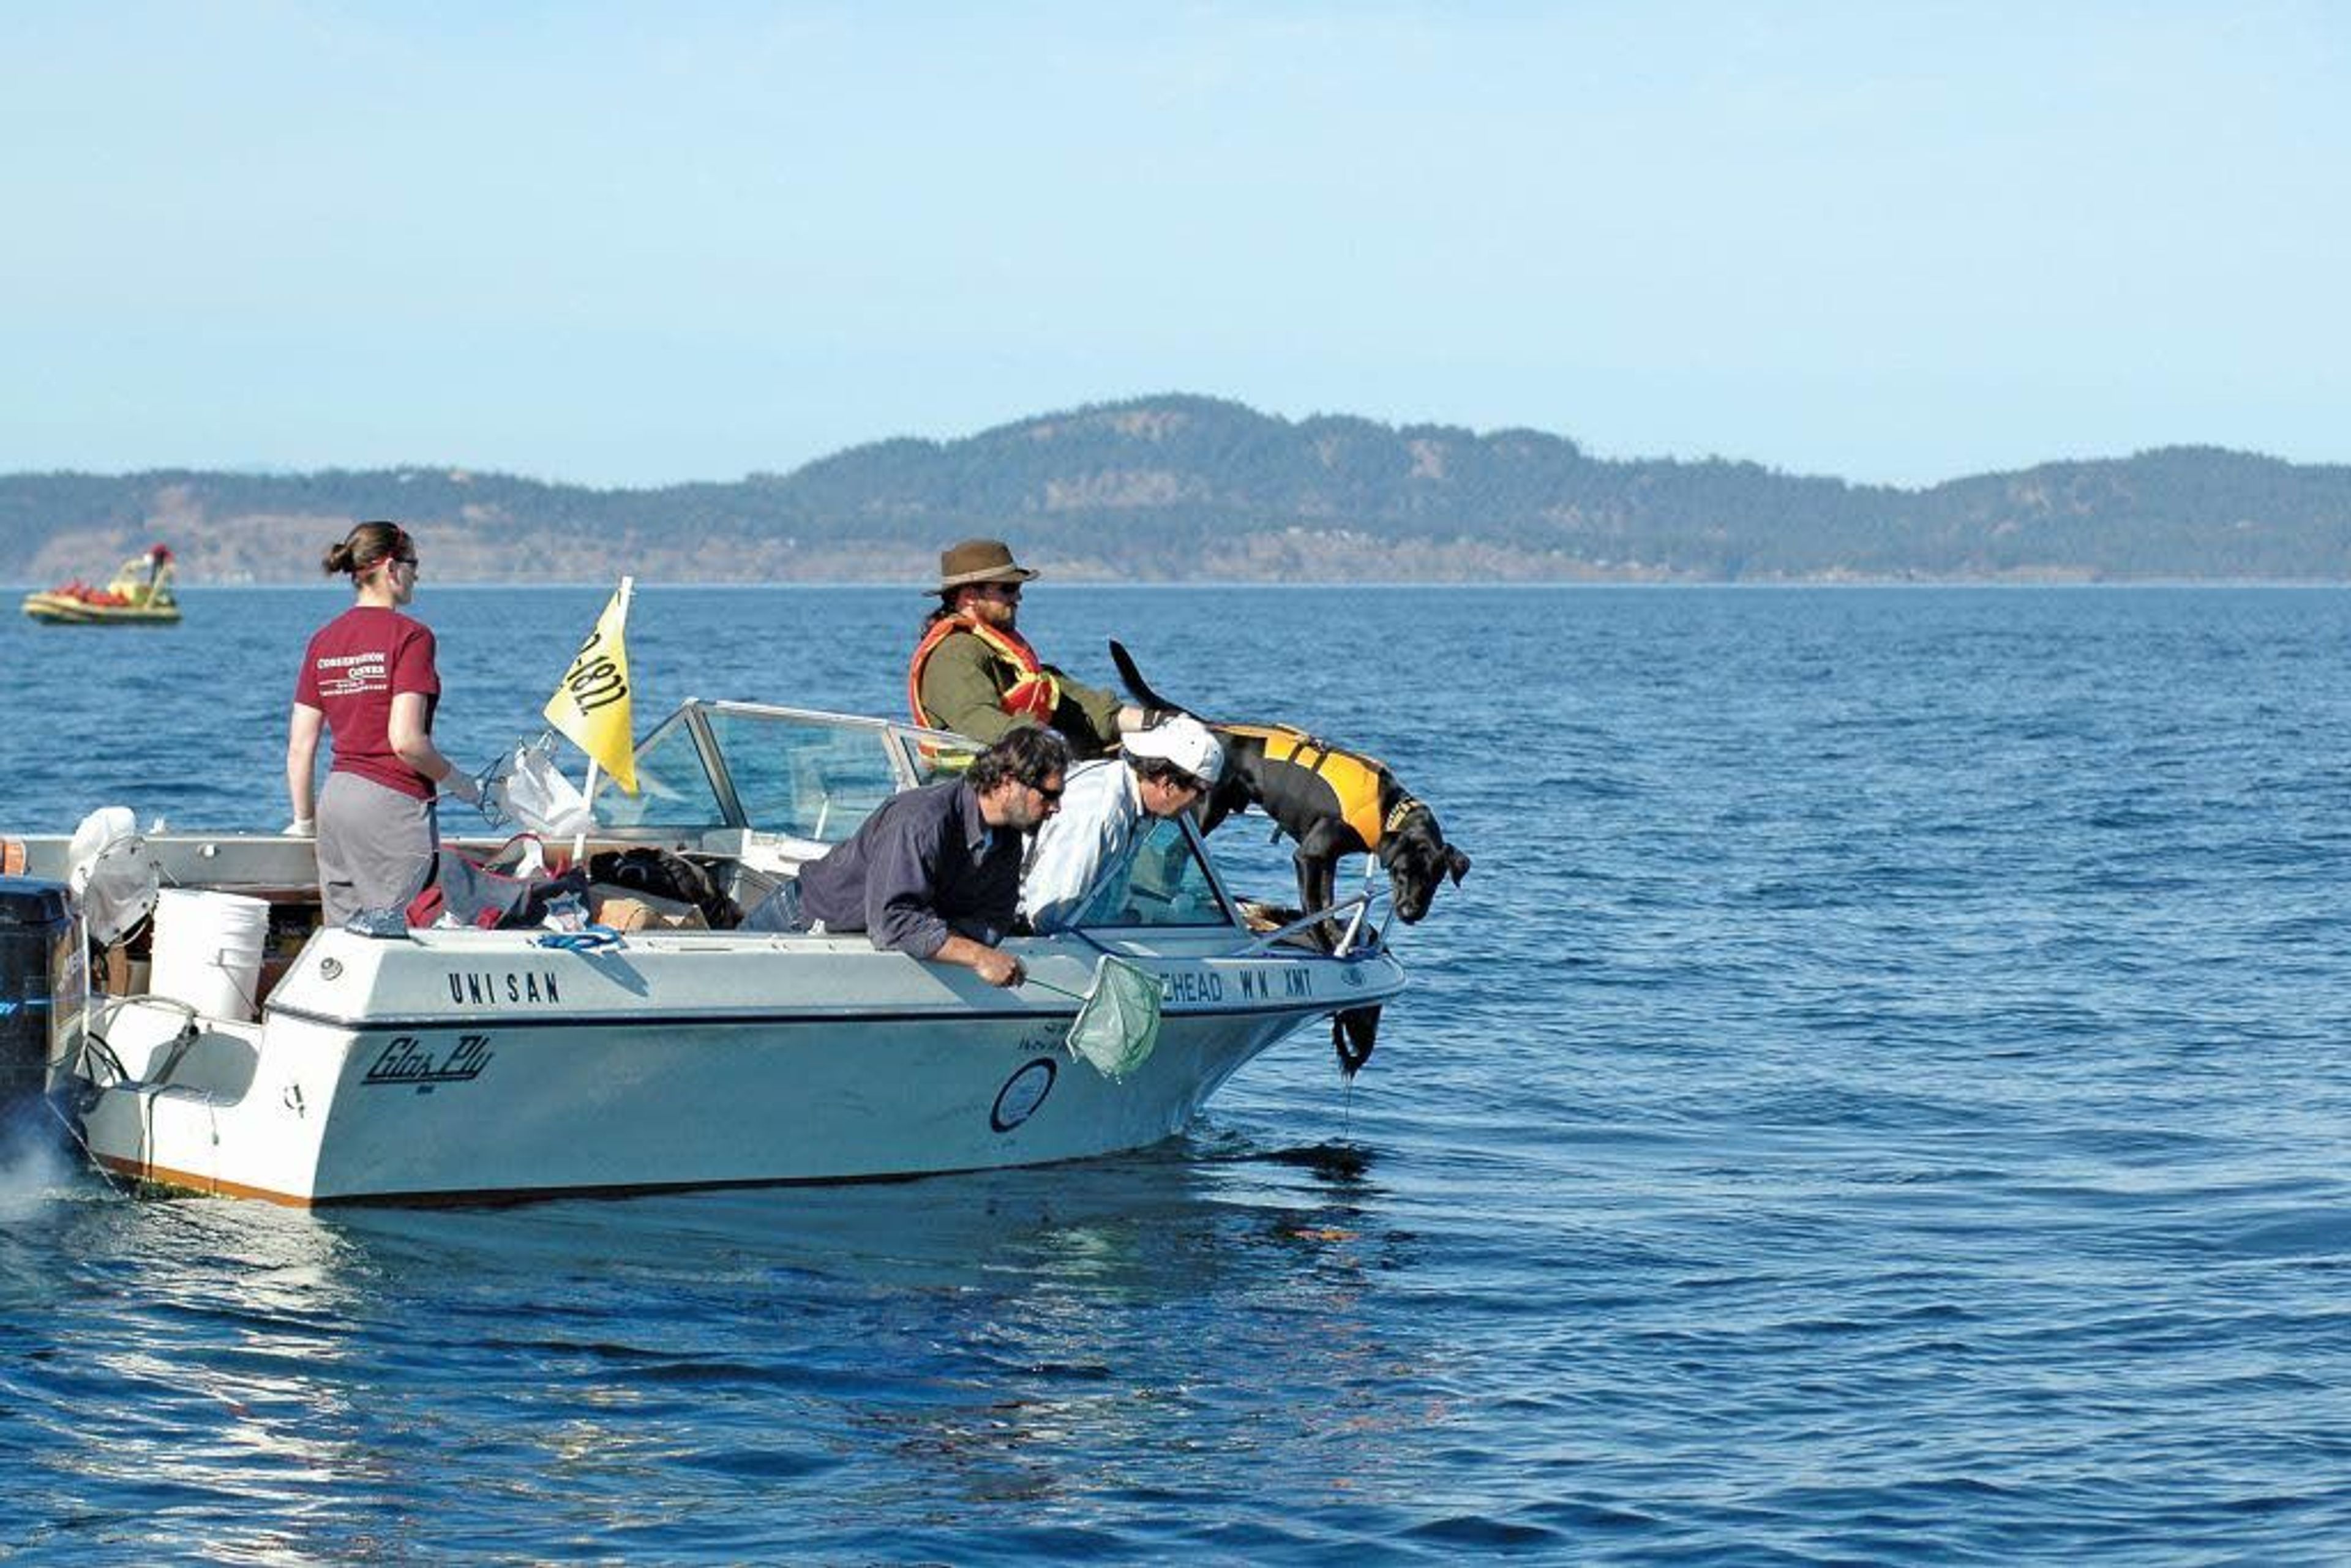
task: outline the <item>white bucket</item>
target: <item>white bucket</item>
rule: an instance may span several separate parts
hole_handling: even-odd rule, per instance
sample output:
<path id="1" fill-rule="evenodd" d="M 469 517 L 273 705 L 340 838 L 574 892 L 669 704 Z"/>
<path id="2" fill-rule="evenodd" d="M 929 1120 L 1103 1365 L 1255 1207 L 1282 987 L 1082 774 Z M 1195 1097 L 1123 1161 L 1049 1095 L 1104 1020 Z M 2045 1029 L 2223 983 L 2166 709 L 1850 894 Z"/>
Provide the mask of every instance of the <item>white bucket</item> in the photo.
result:
<path id="1" fill-rule="evenodd" d="M 262 899 L 210 891 L 168 888 L 159 892 L 154 910 L 151 993 L 186 1004 L 201 1016 L 247 1021 L 255 1017 L 259 976 L 267 933 L 269 905 Z"/>

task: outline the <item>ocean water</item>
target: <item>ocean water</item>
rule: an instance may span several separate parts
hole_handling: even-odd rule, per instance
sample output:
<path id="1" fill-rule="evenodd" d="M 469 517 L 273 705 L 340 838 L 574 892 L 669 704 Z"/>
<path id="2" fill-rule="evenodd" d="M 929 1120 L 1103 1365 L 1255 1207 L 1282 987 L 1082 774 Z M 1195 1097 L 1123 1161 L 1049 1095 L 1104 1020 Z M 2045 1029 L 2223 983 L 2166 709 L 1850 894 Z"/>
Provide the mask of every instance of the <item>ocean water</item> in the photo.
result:
<path id="1" fill-rule="evenodd" d="M 1476 862 L 1397 943 L 1415 977 L 1352 1087 L 1311 1033 L 1246 1069 L 1182 1139 L 1123 1160 L 902 1185 L 316 1216 L 226 1201 L 132 1201 L 55 1159 L 21 1155 L 0 1186 L 0 1545 L 28 1562 L 1443 1562 L 1506 1556 L 1593 1563 L 2335 1563 L 2351 1556 L 2351 591 L 2326 590 L 1082 589 L 1039 587 L 1023 622 L 1054 658 L 1107 681 L 1103 638 L 1120 635 L 1165 692 L 1217 716 L 1294 721 L 1390 760 Z M 176 632 L 0 627 L 6 829 L 57 832 L 102 803 L 192 826 L 273 827 L 294 656 L 340 599 L 328 590 L 192 591 Z M 703 590 L 644 588 L 630 633 L 643 727 L 688 692 L 894 713 L 921 596 L 906 590 Z M 418 610 L 442 633 L 444 749 L 471 761 L 525 732 L 604 593 L 436 590 L 429 567 Z M 1285 858 L 1247 821 L 1216 841 L 1242 873 L 1279 888 Z"/>

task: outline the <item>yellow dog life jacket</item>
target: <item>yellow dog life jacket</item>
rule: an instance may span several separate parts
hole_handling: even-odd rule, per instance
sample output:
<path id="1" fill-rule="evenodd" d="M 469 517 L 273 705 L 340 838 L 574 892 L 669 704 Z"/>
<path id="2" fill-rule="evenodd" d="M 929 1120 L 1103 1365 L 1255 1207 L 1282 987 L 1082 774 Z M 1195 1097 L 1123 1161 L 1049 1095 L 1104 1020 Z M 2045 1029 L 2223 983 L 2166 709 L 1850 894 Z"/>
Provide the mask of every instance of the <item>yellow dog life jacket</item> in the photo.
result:
<path id="1" fill-rule="evenodd" d="M 1286 726 L 1231 724 L 1217 727 L 1230 733 L 1260 739 L 1267 761 L 1301 769 L 1332 792 L 1341 819 L 1356 833 L 1367 850 L 1375 850 L 1383 838 L 1384 824 L 1380 806 L 1381 763 L 1360 755 L 1331 748 L 1306 733 Z M 1275 780 L 1268 779 L 1269 788 L 1279 788 Z"/>

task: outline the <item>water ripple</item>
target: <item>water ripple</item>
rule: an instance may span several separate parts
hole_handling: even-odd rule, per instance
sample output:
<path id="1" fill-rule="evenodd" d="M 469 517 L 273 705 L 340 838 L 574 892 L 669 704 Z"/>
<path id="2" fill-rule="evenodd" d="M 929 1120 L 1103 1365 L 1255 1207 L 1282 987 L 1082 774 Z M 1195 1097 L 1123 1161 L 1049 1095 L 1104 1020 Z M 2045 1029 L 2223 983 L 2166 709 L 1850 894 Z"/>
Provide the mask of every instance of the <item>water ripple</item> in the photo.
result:
<path id="1" fill-rule="evenodd" d="M 54 1160 L 0 1172 L 1 1542 L 35 1561 L 1460 1561 L 1463 1557 L 1680 1563 L 2328 1562 L 2351 1543 L 2351 955 L 2338 931 L 2350 852 L 2351 595 L 2329 592 L 1435 591 L 1305 590 L 1253 596 L 1301 646 L 1360 648 L 1337 680 L 1275 682 L 1258 638 L 1198 636 L 1212 594 L 1043 588 L 1023 623 L 1081 674 L 1113 633 L 1206 712 L 1299 722 L 1391 758 L 1477 862 L 1401 942 L 1416 978 L 1352 1085 L 1312 1038 L 1252 1064 L 1182 1140 L 1120 1161 L 888 1186 L 313 1218 L 242 1204 L 131 1202 Z M 89 700 L 87 735 L 141 734 L 143 744 L 11 754 L 12 806 L 26 828 L 61 831 L 99 803 L 223 828 L 275 824 L 284 669 L 330 595 L 203 592 L 168 647 L 0 626 L 0 724 L 34 734 L 43 690 Z M 631 645 L 649 712 L 695 690 L 892 711 L 913 612 L 901 591 L 706 591 L 643 589 Z M 445 657 L 444 744 L 486 757 L 531 713 L 603 591 L 427 595 Z M 1246 825 L 1221 836 L 1228 859 L 1279 883 L 1288 858 Z M 1436 649 L 1474 651 L 1481 698 L 1464 698 Z M 810 660 L 783 690 L 770 655 L 779 624 Z"/>

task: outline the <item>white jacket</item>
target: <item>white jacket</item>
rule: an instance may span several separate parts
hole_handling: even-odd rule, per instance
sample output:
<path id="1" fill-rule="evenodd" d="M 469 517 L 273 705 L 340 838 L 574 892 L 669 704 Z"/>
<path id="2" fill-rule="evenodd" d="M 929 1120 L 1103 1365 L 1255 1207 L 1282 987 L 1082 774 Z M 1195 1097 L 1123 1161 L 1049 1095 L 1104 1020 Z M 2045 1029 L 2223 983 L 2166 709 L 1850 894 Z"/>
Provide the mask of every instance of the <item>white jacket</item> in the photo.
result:
<path id="1" fill-rule="evenodd" d="M 1111 758 L 1082 763 L 1067 770 L 1061 810 L 1038 831 L 1022 873 L 1019 907 L 1034 930 L 1041 933 L 1067 928 L 1109 878 L 1124 873 L 1144 817 L 1134 771 L 1123 759 Z"/>

